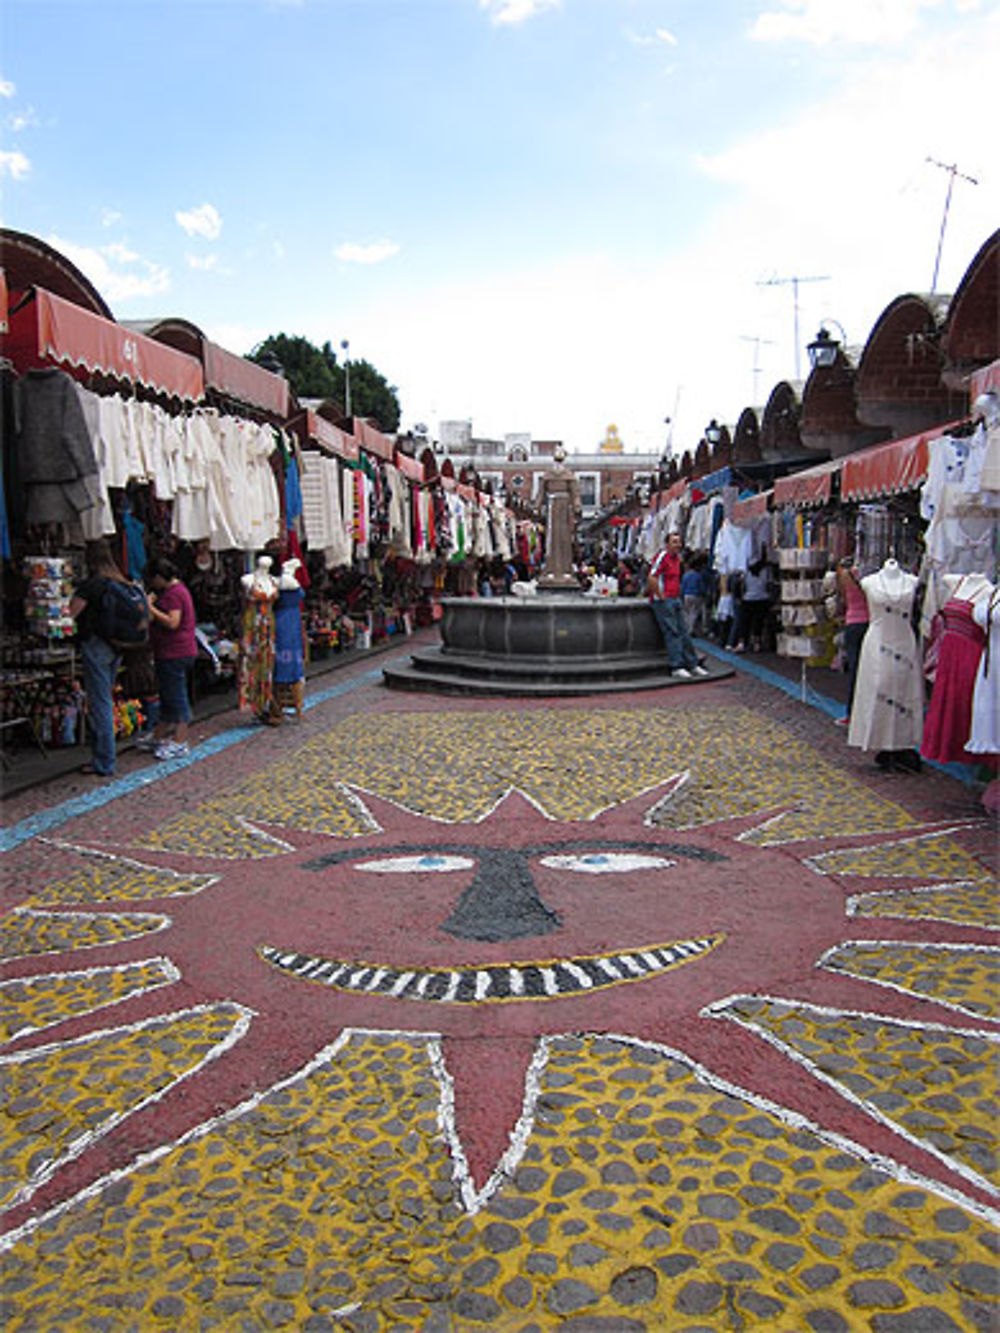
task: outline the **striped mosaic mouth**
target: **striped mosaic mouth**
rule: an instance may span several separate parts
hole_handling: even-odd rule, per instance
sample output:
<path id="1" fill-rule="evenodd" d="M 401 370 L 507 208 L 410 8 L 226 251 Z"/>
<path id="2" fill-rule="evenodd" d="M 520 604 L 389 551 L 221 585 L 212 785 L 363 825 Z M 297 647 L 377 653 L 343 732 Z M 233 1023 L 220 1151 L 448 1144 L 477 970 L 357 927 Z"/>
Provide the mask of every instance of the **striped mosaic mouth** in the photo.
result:
<path id="1" fill-rule="evenodd" d="M 351 993 L 450 1004 L 546 999 L 599 991 L 610 987 L 649 979 L 709 954 L 726 936 L 719 934 L 628 951 L 564 960 L 451 968 L 402 968 L 332 960 L 300 953 L 285 952 L 264 944 L 257 951 L 268 964 L 300 979 Z"/>

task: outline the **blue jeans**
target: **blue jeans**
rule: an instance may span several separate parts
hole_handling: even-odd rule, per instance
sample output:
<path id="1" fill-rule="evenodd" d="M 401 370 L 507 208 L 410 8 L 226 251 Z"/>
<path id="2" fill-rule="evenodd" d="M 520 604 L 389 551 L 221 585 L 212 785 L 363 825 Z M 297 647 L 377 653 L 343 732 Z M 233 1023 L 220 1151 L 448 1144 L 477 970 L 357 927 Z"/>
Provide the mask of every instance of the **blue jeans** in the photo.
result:
<path id="1" fill-rule="evenodd" d="M 93 763 L 96 772 L 107 775 L 114 774 L 116 757 L 113 704 L 113 689 L 119 663 L 119 655 L 116 649 L 98 636 L 91 636 L 81 642 L 84 682 L 91 736 Z"/>
<path id="2" fill-rule="evenodd" d="M 156 659 L 155 666 L 160 692 L 159 720 L 164 723 L 186 723 L 190 721 L 191 714 L 188 693 L 188 677 L 195 660 L 194 658 L 172 658 L 170 659 Z"/>
<path id="3" fill-rule="evenodd" d="M 650 605 L 664 641 L 668 666 L 671 671 L 681 668 L 692 669 L 698 664 L 698 657 L 684 619 L 682 603 L 679 598 L 651 600 Z"/>

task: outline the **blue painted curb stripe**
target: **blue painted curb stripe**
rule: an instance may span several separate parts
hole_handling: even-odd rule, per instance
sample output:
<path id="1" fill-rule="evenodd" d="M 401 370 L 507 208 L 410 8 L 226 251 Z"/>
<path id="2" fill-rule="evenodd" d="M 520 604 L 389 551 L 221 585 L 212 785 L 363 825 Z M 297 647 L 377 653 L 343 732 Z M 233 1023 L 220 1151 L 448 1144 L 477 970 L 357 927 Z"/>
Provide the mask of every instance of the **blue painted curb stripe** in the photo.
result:
<path id="1" fill-rule="evenodd" d="M 258 724 L 238 727 L 213 737 L 196 746 L 188 756 L 156 763 L 155 768 L 145 769 L 101 785 L 83 795 L 72 798 L 0 831 L 0 853 L 4 853 L 81 815 L 88 814 L 112 801 L 153 784 L 204 759 L 217 754 L 263 733 Z M 381 677 L 383 671 L 379 667 L 341 684 L 332 686 L 305 699 L 304 708 L 309 709 L 348 693 Z"/>

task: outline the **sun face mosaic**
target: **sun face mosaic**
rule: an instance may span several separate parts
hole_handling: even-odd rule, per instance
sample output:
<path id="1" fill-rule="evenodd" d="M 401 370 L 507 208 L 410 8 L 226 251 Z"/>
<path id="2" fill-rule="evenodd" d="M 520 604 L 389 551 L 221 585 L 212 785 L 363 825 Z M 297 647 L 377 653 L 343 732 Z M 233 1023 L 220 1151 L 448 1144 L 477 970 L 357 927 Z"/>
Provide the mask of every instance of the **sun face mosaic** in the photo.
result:
<path id="1" fill-rule="evenodd" d="M 3 1298 L 6 1327 L 549 1329 L 580 1318 L 618 1329 L 890 1329 L 897 1313 L 943 1333 L 993 1318 L 997 1243 L 995 935 L 926 889 L 969 884 L 985 904 L 996 884 L 953 826 L 930 829 L 776 727 L 737 707 L 357 715 L 303 746 L 292 757 L 121 848 L 59 846 L 65 872 L 40 886 L 4 923 L 9 1087 L 0 1092 L 0 1124 L 10 1133 Z M 908 896 L 923 903 L 920 941 L 868 906 Z"/>

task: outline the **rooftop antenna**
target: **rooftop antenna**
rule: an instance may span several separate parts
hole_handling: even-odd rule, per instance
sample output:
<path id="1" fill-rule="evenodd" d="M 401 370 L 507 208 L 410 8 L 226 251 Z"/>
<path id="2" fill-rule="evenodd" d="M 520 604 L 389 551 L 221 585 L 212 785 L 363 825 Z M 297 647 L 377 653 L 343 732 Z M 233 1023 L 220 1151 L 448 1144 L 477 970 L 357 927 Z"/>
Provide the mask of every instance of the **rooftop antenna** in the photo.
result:
<path id="1" fill-rule="evenodd" d="M 770 279 L 759 281 L 757 285 L 775 286 L 780 285 L 791 285 L 793 290 L 794 332 L 795 376 L 796 381 L 801 380 L 800 367 L 799 308 L 798 290 L 800 284 L 810 282 L 817 282 L 830 280 L 828 275 L 792 275 L 787 277 L 774 277 Z"/>
<path id="2" fill-rule="evenodd" d="M 741 340 L 754 343 L 754 354 L 752 370 L 753 382 L 753 393 L 752 402 L 756 405 L 758 401 L 757 391 L 759 375 L 761 374 L 761 368 L 759 364 L 759 349 L 761 345 L 774 345 L 773 341 L 759 336 L 741 335 Z"/>
<path id="3" fill-rule="evenodd" d="M 935 262 L 930 294 L 936 293 L 942 250 L 951 199 L 956 176 L 975 186 L 979 183 L 977 179 L 959 171 L 956 164 L 946 164 L 928 156 L 926 162 L 946 171 L 949 176 Z"/>

